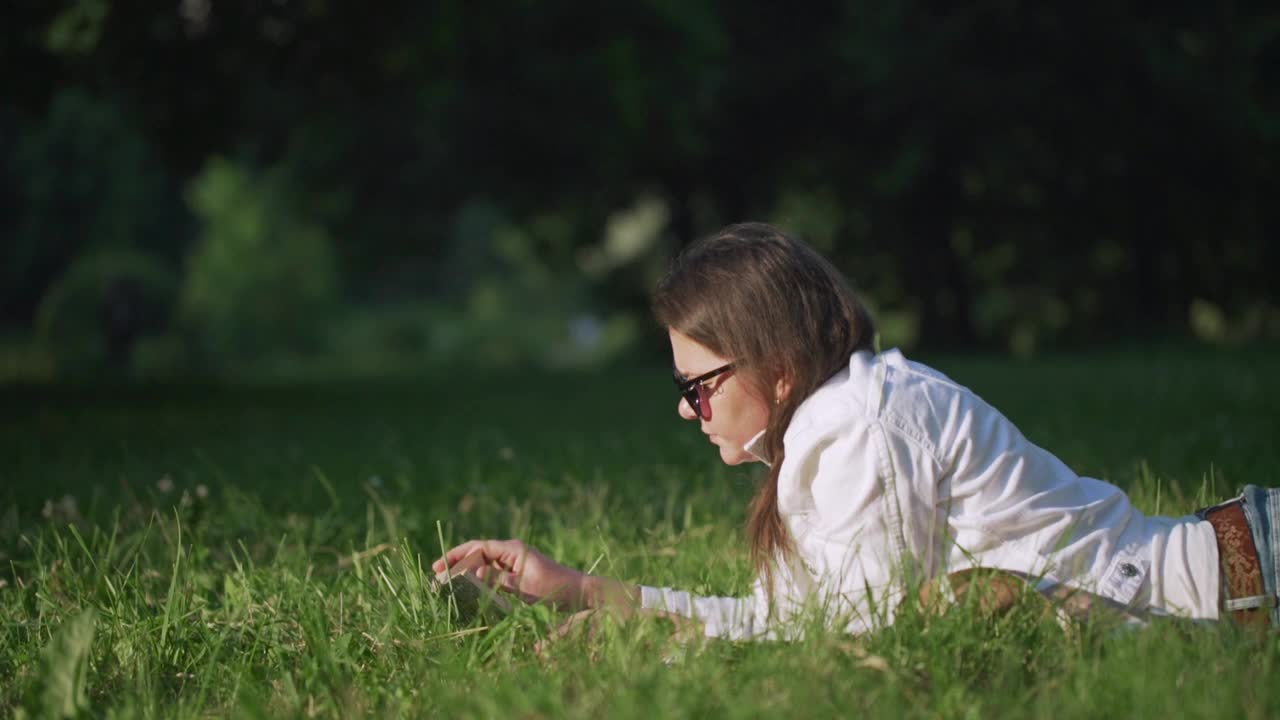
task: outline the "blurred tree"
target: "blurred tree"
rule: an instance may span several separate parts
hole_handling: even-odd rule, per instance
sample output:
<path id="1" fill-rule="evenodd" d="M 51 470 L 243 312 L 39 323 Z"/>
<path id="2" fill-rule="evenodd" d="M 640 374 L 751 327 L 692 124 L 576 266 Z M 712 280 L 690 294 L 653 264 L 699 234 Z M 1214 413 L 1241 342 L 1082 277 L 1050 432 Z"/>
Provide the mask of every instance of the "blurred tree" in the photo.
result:
<path id="1" fill-rule="evenodd" d="M 36 320 L 37 335 L 41 344 L 52 357 L 61 375 L 82 375 L 105 372 L 120 374 L 131 370 L 133 352 L 138 342 L 148 335 L 158 335 L 167 329 L 177 289 L 177 282 L 169 268 L 148 255 L 134 251 L 108 250 L 81 256 L 54 284 L 40 304 Z"/>
<path id="2" fill-rule="evenodd" d="M 316 350 L 327 318 L 338 298 L 337 272 L 329 235 L 299 208 L 288 176 L 282 169 L 257 173 L 226 159 L 214 158 L 190 187 L 190 204 L 202 223 L 199 244 L 188 261 L 178 312 L 182 330 L 195 342 L 198 355 L 222 368 L 275 353 Z"/>
<path id="3" fill-rule="evenodd" d="M 172 181 L 147 142 L 116 103 L 96 97 L 78 88 L 59 90 L 41 119 L 18 130 L 3 172 L 16 197 L 4 233 L 4 261 L 0 266 L 0 306 L 7 321 L 30 322 L 36 305 L 49 286 L 77 256 L 102 250 L 137 248 L 154 254 L 162 262 L 174 262 L 182 251 L 185 227 L 175 203 L 179 196 L 170 185 Z"/>
<path id="4" fill-rule="evenodd" d="M 290 167 L 290 193 L 313 227 L 349 241 L 335 247 L 349 296 L 360 301 L 458 298 L 457 287 L 483 283 L 483 263 L 460 275 L 454 217 L 475 198 L 485 197 L 522 233 L 544 216 L 562 217 L 567 245 L 592 253 L 612 216 L 644 194 L 660 198 L 669 212 L 649 256 L 588 279 L 590 302 L 638 310 L 663 253 L 726 222 L 770 216 L 787 219 L 823 245 L 881 307 L 929 344 L 983 344 L 1028 352 L 1050 341 L 1186 332 L 1189 306 L 1200 298 L 1231 319 L 1275 306 L 1274 268 L 1280 140 L 1280 10 L 1259 0 L 1137 8 L 1113 4 L 962 3 L 945 7 L 908 0 L 821 2 L 802 5 L 646 0 L 607 12 L 563 0 L 495 6 L 460 2 L 360 4 L 315 2 L 124 4 L 107 0 L 65 0 L 6 6 L 0 68 L 14 104 L 0 113 L 0 127 L 44 134 L 63 88 L 76 87 L 108 104 L 169 178 L 194 179 L 214 154 L 233 155 L 253 167 Z M 45 232 L 53 201 L 29 202 L 23 174 L 8 173 L 0 186 L 0 209 L 16 208 L 16 218 L 0 218 L 0 231 L 31 227 L 25 246 L 49 242 L 44 270 L 6 274 L 4 323 L 25 324 L 39 292 L 81 248 L 82 230 L 59 246 Z M 124 157 L 98 163 L 103 178 L 150 177 L 143 164 Z M 559 247 L 532 241 L 536 262 L 573 274 Z M 176 257 L 190 240 L 190 227 L 157 235 Z M 6 252 L 6 266 L 30 267 L 30 251 Z M 0 158 L 7 166 L 18 151 L 0 136 Z M 36 155 L 35 166 L 67 165 L 58 155 Z M 150 206 L 188 211 L 173 199 Z"/>

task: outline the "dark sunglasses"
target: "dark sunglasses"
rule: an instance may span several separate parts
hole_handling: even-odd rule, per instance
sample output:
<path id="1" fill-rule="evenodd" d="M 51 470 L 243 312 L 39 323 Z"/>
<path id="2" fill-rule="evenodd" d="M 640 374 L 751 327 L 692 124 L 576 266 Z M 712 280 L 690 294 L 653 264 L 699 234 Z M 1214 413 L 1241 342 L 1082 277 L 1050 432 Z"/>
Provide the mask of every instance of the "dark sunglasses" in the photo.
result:
<path id="1" fill-rule="evenodd" d="M 688 380 L 673 368 L 673 375 L 676 386 L 683 397 L 698 417 L 704 417 L 701 405 L 700 388 L 706 381 L 734 369 L 734 364 L 730 363 Z"/>

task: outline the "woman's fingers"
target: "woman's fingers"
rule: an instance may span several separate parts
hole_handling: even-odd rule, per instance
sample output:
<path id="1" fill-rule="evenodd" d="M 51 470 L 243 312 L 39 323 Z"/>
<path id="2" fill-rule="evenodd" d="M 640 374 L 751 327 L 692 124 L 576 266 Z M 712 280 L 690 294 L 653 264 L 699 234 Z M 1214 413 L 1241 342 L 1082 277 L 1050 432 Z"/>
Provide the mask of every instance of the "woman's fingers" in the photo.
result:
<path id="1" fill-rule="evenodd" d="M 539 578 L 546 570 L 535 562 L 533 588 L 524 587 L 530 579 L 526 577 L 526 571 L 530 570 L 528 559 L 538 554 L 518 539 L 506 540 L 471 540 L 448 551 L 444 557 L 433 563 L 432 567 L 438 577 L 443 577 L 447 567 L 450 574 L 472 572 L 476 577 L 492 587 L 521 595 L 528 602 L 538 601 L 547 591 L 540 586 Z"/>
<path id="2" fill-rule="evenodd" d="M 519 591 L 518 583 L 519 577 L 516 573 L 488 565 L 482 565 L 474 570 L 475 575 L 481 580 L 491 587 L 515 593 Z"/>
<path id="3" fill-rule="evenodd" d="M 472 540 L 461 544 L 447 551 L 444 556 L 433 562 L 432 567 L 433 572 L 439 573 L 456 564 L 458 560 L 464 557 L 477 547 L 481 541 Z"/>
<path id="4" fill-rule="evenodd" d="M 563 609 L 580 608 L 584 606 L 584 575 L 580 572 L 564 567 L 517 539 L 505 540 L 474 540 L 466 542 L 446 552 L 445 556 L 431 565 L 439 578 L 448 566 L 451 573 L 471 572 L 491 587 L 518 594 L 527 601 L 533 602 L 545 600 Z"/>
<path id="5" fill-rule="evenodd" d="M 479 554 L 471 560 L 473 567 L 495 564 L 509 571 L 517 571 L 525 552 L 523 543 L 518 540 L 471 540 L 455 547 L 446 552 L 445 556 L 435 561 L 432 565 L 433 572 L 440 573 L 449 568 L 457 566 L 465 559 L 478 552 Z"/>

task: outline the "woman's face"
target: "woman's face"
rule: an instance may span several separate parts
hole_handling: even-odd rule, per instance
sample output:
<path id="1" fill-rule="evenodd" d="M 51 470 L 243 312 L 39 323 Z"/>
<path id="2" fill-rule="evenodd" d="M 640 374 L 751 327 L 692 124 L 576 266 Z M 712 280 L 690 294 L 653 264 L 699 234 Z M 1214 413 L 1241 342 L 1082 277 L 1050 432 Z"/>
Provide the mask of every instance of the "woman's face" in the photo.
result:
<path id="1" fill-rule="evenodd" d="M 710 442 L 718 446 L 722 460 L 730 466 L 758 459 L 744 450 L 744 445 L 767 427 L 770 405 L 765 399 L 758 396 L 736 372 L 730 371 L 708 379 L 699 392 L 703 412 L 701 418 L 682 396 L 678 402 L 678 415 L 687 420 L 700 420 L 701 430 L 707 435 Z M 732 359 L 722 357 L 673 328 L 669 332 L 676 371 L 686 378 L 693 378 L 730 363 Z"/>

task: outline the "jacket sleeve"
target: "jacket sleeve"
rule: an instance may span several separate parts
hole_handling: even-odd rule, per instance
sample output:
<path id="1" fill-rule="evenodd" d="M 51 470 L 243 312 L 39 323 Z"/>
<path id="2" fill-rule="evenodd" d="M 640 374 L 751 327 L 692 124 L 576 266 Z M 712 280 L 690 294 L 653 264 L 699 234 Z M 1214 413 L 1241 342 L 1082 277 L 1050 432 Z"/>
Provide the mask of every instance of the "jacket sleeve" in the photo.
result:
<path id="1" fill-rule="evenodd" d="M 640 606 L 647 610 L 664 610 L 696 620 L 703 624 L 703 633 L 710 638 L 722 638 L 734 641 L 746 641 L 771 638 L 768 628 L 768 602 L 764 596 L 763 583 L 756 579 L 749 597 L 705 597 L 671 588 L 655 588 L 640 584 Z"/>
<path id="2" fill-rule="evenodd" d="M 753 585 L 751 596 L 744 597 L 705 597 L 670 588 L 641 586 L 641 604 L 643 608 L 662 610 L 700 621 L 706 636 L 735 640 L 775 639 L 775 633 L 771 627 L 767 599 L 762 580 L 758 578 Z"/>

